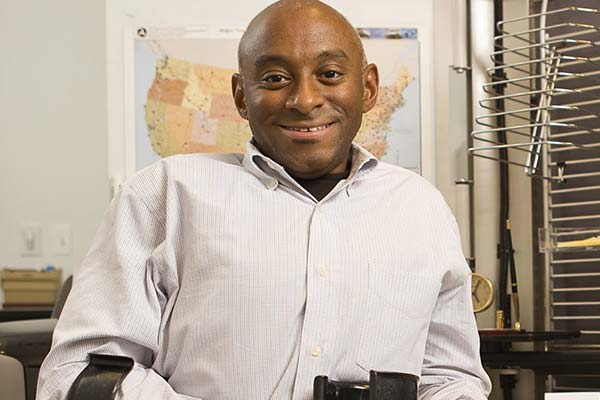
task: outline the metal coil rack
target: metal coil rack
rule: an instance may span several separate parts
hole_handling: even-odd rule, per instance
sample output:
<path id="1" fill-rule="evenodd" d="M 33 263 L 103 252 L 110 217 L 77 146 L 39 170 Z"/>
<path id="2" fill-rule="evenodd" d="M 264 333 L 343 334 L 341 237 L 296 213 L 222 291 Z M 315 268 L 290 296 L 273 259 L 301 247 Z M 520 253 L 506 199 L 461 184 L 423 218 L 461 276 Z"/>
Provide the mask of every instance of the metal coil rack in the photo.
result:
<path id="1" fill-rule="evenodd" d="M 543 205 L 544 225 L 540 230 L 540 250 L 546 252 L 546 330 L 581 330 L 581 337 L 559 344 L 550 344 L 550 348 L 577 351 L 600 351 L 600 10 L 597 1 L 546 0 L 542 2 L 532 2 L 532 15 L 499 22 L 496 27 L 495 50 L 492 56 L 496 66 L 488 69 L 490 80 L 483 88 L 488 97 L 478 102 L 487 113 L 475 118 L 481 129 L 471 132 L 475 147 L 469 149 L 470 154 L 517 166 L 527 175 L 545 180 Z M 561 376 L 551 379 L 553 390 L 600 390 L 600 376 Z"/>
<path id="2" fill-rule="evenodd" d="M 527 175 L 563 182 L 567 179 L 581 177 L 576 166 L 600 162 L 600 143 L 596 143 L 599 132 L 600 112 L 596 106 L 600 103 L 600 27 L 600 10 L 593 8 L 570 6 L 537 13 L 524 17 L 498 22 L 497 29 L 501 34 L 495 37 L 495 50 L 491 56 L 496 65 L 486 71 L 491 81 L 482 87 L 488 97 L 479 101 L 479 105 L 489 113 L 476 117 L 476 122 L 484 128 L 472 132 L 474 143 L 481 142 L 486 143 L 469 149 L 470 154 L 522 167 Z M 540 165 L 545 151 L 556 156 L 550 164 L 553 168 L 549 172 Z M 511 150 L 505 159 L 494 153 L 499 150 Z M 573 152 L 578 150 L 587 150 L 574 157 Z M 499 136 L 505 136 L 507 140 L 499 140 Z"/>

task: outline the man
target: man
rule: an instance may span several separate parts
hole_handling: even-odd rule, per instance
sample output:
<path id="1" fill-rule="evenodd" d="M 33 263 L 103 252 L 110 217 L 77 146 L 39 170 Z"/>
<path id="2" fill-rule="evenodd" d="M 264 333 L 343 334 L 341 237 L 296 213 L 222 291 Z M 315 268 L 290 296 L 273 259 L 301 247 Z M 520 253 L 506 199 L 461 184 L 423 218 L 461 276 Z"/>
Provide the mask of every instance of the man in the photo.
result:
<path id="1" fill-rule="evenodd" d="M 419 374 L 422 399 L 484 399 L 491 388 L 478 356 L 478 337 L 471 308 L 469 272 L 460 250 L 456 223 L 439 193 L 422 178 L 403 169 L 379 162 L 363 149 L 351 143 L 360 126 L 362 115 L 373 107 L 377 99 L 378 73 L 375 65 L 367 64 L 360 41 L 349 23 L 333 9 L 317 1 L 282 0 L 262 11 L 250 24 L 239 46 L 239 73 L 232 78 L 233 98 L 241 116 L 249 121 L 253 136 L 245 155 L 186 155 L 167 158 L 143 171 L 126 184 L 111 205 L 93 245 L 80 270 L 56 330 L 52 349 L 40 373 L 39 400 L 63 399 L 77 374 L 85 367 L 89 352 L 124 355 L 134 358 L 137 365 L 121 385 L 120 399 L 294 399 L 311 400 L 313 377 L 326 374 L 333 380 L 367 381 L 369 369 Z"/>

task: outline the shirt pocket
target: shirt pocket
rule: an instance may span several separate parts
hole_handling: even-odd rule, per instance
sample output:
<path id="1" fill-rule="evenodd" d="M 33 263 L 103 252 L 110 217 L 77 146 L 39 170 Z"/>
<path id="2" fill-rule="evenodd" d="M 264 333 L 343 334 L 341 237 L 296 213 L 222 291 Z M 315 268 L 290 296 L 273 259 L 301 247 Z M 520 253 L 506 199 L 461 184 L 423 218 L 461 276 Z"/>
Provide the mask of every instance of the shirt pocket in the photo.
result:
<path id="1" fill-rule="evenodd" d="M 410 373 L 419 375 L 423 358 L 429 323 L 437 298 L 441 284 L 435 276 L 402 271 L 369 264 L 367 305 L 364 317 L 357 359 L 357 363 L 360 368 L 367 371 L 372 370 Z"/>

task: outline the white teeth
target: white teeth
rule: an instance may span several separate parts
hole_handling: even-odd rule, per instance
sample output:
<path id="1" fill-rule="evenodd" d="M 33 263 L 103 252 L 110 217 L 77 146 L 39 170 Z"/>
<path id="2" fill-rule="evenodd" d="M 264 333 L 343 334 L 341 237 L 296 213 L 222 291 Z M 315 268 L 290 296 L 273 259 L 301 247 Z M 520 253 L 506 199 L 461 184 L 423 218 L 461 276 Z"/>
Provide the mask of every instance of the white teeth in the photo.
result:
<path id="1" fill-rule="evenodd" d="M 324 129 L 328 127 L 328 123 L 327 125 L 317 126 L 319 127 L 305 128 L 287 127 L 286 128 L 290 130 L 302 132 L 313 132 L 318 131 Z"/>

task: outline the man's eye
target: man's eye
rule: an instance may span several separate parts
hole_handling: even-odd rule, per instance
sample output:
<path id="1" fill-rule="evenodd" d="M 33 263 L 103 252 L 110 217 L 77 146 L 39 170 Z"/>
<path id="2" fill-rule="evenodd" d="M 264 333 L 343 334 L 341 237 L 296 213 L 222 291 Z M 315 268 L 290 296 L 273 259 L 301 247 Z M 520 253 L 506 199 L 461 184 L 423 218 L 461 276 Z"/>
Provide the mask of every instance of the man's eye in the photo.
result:
<path id="1" fill-rule="evenodd" d="M 265 77 L 264 80 L 269 83 L 281 83 L 286 81 L 287 79 L 285 76 L 281 75 L 272 75 Z"/>
<path id="2" fill-rule="evenodd" d="M 325 78 L 330 79 L 334 79 L 339 77 L 342 75 L 338 72 L 333 70 L 330 70 L 325 72 L 321 75 Z"/>

